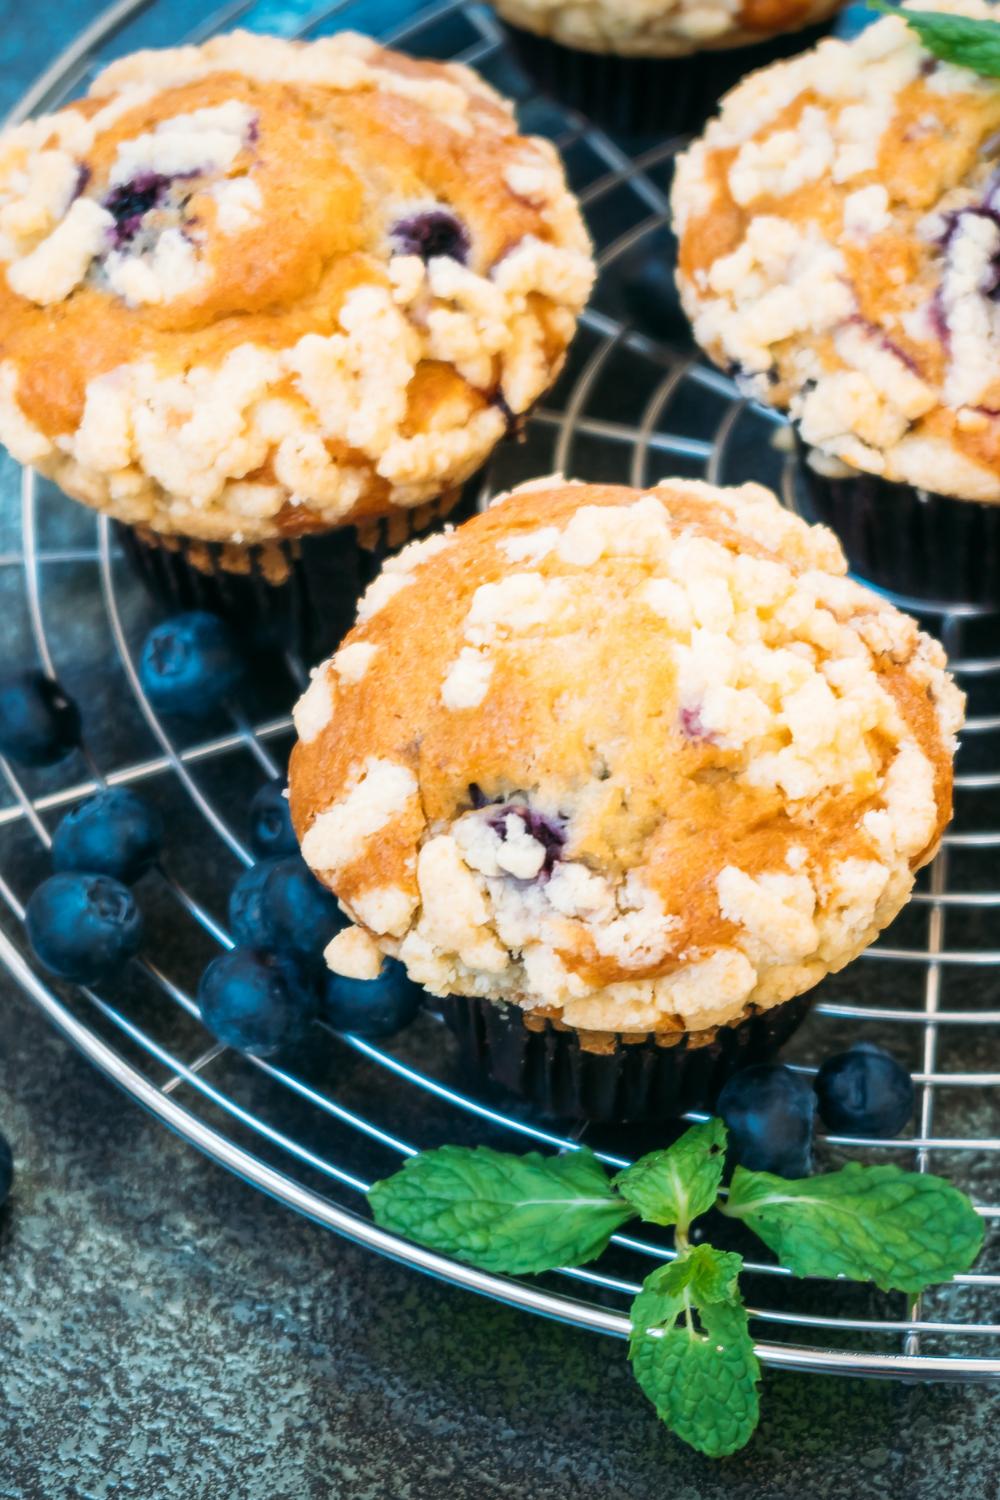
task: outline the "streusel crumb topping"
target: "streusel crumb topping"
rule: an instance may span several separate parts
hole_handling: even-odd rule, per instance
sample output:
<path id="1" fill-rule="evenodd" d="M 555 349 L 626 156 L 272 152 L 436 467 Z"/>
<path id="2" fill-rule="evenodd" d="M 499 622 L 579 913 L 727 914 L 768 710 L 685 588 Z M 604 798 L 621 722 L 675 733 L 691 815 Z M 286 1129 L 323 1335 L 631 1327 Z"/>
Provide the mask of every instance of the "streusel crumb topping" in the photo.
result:
<path id="1" fill-rule="evenodd" d="M 701 1030 L 792 998 L 858 954 L 900 909 L 950 815 L 951 762 L 964 702 L 946 672 L 943 652 L 911 620 L 849 579 L 833 534 L 804 524 L 756 484 L 723 491 L 695 481 L 665 481 L 650 492 L 564 483 L 559 476 L 514 492 L 456 531 L 411 546 L 388 564 L 361 604 L 359 622 L 333 660 L 319 667 L 294 714 L 299 738 L 291 759 L 291 810 L 305 858 L 357 924 L 332 942 L 327 960 L 343 973 L 370 972 L 379 952 L 396 955 L 430 992 L 499 997 L 592 1031 Z"/>
<path id="2" fill-rule="evenodd" d="M 113 63 L 98 77 L 88 98 L 0 135 L 0 439 L 20 462 L 35 465 L 78 499 L 131 523 L 211 541 L 253 541 L 314 531 L 430 501 L 464 480 L 555 377 L 595 275 L 586 232 L 551 143 L 518 135 L 510 105 L 466 67 L 411 60 L 350 32 L 304 44 L 237 32 L 197 47 L 141 52 Z"/>

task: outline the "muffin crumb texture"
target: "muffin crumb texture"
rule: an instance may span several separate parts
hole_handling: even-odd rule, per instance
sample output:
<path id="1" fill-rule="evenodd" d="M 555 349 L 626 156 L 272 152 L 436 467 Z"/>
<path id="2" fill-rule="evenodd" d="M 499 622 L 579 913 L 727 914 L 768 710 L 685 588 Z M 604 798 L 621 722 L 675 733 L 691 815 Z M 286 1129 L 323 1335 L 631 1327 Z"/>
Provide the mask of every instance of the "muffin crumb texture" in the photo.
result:
<path id="1" fill-rule="evenodd" d="M 551 143 L 518 135 L 510 105 L 466 67 L 413 60 L 350 32 L 304 44 L 238 32 L 196 46 L 138 53 L 110 64 L 83 100 L 0 135 L 0 439 L 19 462 L 35 465 L 76 498 L 127 522 L 210 541 L 254 542 L 312 531 L 424 504 L 464 480 L 555 378 L 595 275 L 587 234 Z"/>
<path id="2" fill-rule="evenodd" d="M 682 298 L 700 344 L 756 397 L 791 413 L 821 472 L 834 477 L 857 469 L 960 499 L 1000 502 L 1000 187 L 1000 82 L 933 58 L 899 16 L 880 19 L 851 41 L 824 40 L 812 51 L 751 75 L 725 98 L 720 116 L 679 160 L 673 193 Z M 982 0 L 936 0 L 919 8 L 995 20 L 999 8 Z"/>
<path id="3" fill-rule="evenodd" d="M 740 47 L 756 43 L 767 37 L 801 29 L 822 21 L 837 9 L 839 0 L 627 0 L 572 0 L 499 0 L 497 11 L 512 24 L 575 49 L 626 56 L 667 57 L 686 56 L 698 51 Z"/>
<path id="4" fill-rule="evenodd" d="M 305 858 L 357 924 L 332 941 L 327 961 L 342 974 L 376 973 L 380 953 L 395 955 L 430 992 L 501 998 L 586 1031 L 701 1032 L 794 997 L 855 957 L 898 912 L 950 816 L 951 763 L 963 706 L 939 647 L 908 618 L 849 579 L 836 538 L 790 514 L 760 485 L 720 491 L 698 481 L 667 480 L 650 492 L 566 483 L 558 475 L 516 490 L 459 530 L 408 546 L 368 590 L 355 629 L 298 702 L 290 779 L 291 812 Z"/>

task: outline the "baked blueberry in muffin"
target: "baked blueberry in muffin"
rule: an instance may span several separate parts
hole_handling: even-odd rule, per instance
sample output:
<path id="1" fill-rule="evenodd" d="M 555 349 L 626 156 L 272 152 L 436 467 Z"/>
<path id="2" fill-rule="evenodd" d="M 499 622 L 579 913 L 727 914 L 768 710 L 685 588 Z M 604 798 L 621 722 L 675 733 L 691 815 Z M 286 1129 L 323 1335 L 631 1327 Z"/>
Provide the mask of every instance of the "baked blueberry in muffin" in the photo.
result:
<path id="1" fill-rule="evenodd" d="M 950 815 L 951 762 L 963 701 L 944 669 L 943 651 L 907 617 L 848 579 L 835 537 L 790 515 L 759 485 L 723 491 L 696 481 L 666 480 L 649 492 L 564 482 L 557 476 L 520 488 L 451 534 L 412 544 L 385 569 L 361 601 L 357 625 L 296 707 L 290 807 L 305 859 L 355 921 L 326 950 L 332 969 L 370 979 L 388 953 L 434 994 L 518 1010 L 526 1026 L 572 1033 L 584 1048 L 638 1052 L 638 1045 L 704 1050 L 705 1089 L 718 1091 L 730 1063 L 759 1060 L 733 1040 L 740 1026 L 778 1011 L 857 955 L 900 909 Z"/>

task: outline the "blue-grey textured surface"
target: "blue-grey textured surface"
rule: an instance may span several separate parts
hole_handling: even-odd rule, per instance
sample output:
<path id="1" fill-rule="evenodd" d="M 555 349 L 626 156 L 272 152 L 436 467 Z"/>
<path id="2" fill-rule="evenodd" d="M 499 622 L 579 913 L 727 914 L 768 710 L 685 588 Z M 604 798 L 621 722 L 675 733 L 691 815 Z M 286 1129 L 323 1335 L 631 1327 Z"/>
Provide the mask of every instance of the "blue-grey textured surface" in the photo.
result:
<path id="1" fill-rule="evenodd" d="M 920 1387 L 768 1374 L 764 1381 L 761 1427 L 744 1453 L 716 1464 L 694 1454 L 662 1429 L 631 1379 L 620 1344 L 529 1318 L 428 1281 L 347 1245 L 265 1199 L 163 1131 L 77 1057 L 8 981 L 0 984 L 0 1127 L 14 1143 L 18 1171 L 12 1200 L 0 1213 L 0 1498 L 18 1500 L 136 1495 L 146 1500 L 302 1500 L 307 1497 L 419 1500 L 508 1496 L 526 1500 L 851 1500 L 868 1496 L 902 1500 L 982 1500 L 1000 1493 L 995 1433 L 998 1396 L 992 1388 Z M 5 110 L 62 44 L 95 13 L 88 0 L 0 3 L 0 106 Z M 150 24 L 131 43 L 169 40 L 200 19 L 204 6 L 174 0 L 168 38 Z M 10 544 L 17 475 L 7 462 L 2 467 L 4 548 Z M 0 597 L 7 640 L 22 625 L 13 594 Z M 274 25 L 295 6 L 271 6 Z"/>

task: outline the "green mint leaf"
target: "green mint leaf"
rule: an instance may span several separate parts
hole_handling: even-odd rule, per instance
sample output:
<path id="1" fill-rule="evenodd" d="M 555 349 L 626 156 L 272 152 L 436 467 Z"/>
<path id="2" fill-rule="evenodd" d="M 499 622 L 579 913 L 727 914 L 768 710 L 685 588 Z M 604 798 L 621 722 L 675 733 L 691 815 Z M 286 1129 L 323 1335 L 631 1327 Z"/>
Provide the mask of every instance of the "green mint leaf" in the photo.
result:
<path id="1" fill-rule="evenodd" d="M 749 1333 L 747 1315 L 737 1293 L 735 1300 L 709 1303 L 698 1307 L 699 1329 L 690 1314 L 664 1328 L 631 1335 L 630 1356 L 637 1381 L 667 1426 L 690 1445 L 712 1457 L 724 1456 L 744 1446 L 758 1422 L 757 1384 L 760 1372 Z"/>
<path id="2" fill-rule="evenodd" d="M 520 1157 L 483 1148 L 447 1146 L 409 1158 L 400 1173 L 375 1184 L 367 1195 L 377 1224 L 489 1271 L 524 1274 L 580 1264 L 595 1258 L 605 1249 L 612 1232 L 635 1214 L 633 1208 L 619 1197 L 598 1161 L 587 1148 L 550 1159 L 533 1152 Z"/>
<path id="3" fill-rule="evenodd" d="M 709 1245 L 700 1245 L 692 1248 L 688 1254 L 655 1270 L 645 1279 L 642 1290 L 633 1301 L 630 1314 L 633 1330 L 631 1337 L 642 1336 L 651 1328 L 671 1326 L 688 1301 L 700 1307 L 721 1302 L 739 1303 L 738 1277 L 742 1267 L 742 1257 L 737 1253 L 717 1251 Z"/>
<path id="4" fill-rule="evenodd" d="M 692 1298 L 700 1309 L 709 1304 L 725 1302 L 740 1303 L 738 1278 L 743 1266 L 742 1256 L 737 1253 L 719 1251 L 708 1245 L 700 1245 L 693 1249 L 688 1258 L 692 1264 L 691 1287 Z"/>
<path id="5" fill-rule="evenodd" d="M 895 1289 L 913 1293 L 967 1271 L 981 1249 L 985 1226 L 967 1197 L 944 1180 L 931 1175 L 905 1172 L 892 1165 L 868 1166 L 852 1163 L 837 1172 L 794 1181 L 736 1168 L 724 1213 L 743 1219 L 796 1275 L 844 1276 L 858 1280 L 872 1280 L 883 1290 Z"/>
<path id="6" fill-rule="evenodd" d="M 645 1156 L 614 1178 L 614 1185 L 645 1221 L 665 1225 L 676 1224 L 685 1234 L 693 1219 L 707 1211 L 715 1202 L 723 1168 L 727 1131 L 721 1120 L 714 1118 L 690 1129 L 669 1148 Z"/>
<path id="7" fill-rule="evenodd" d="M 1000 22 L 929 11 L 905 11 L 882 0 L 869 0 L 869 6 L 884 15 L 898 14 L 908 27 L 918 35 L 922 45 L 935 56 L 943 61 L 967 68 L 985 77 L 1000 77 Z"/>

